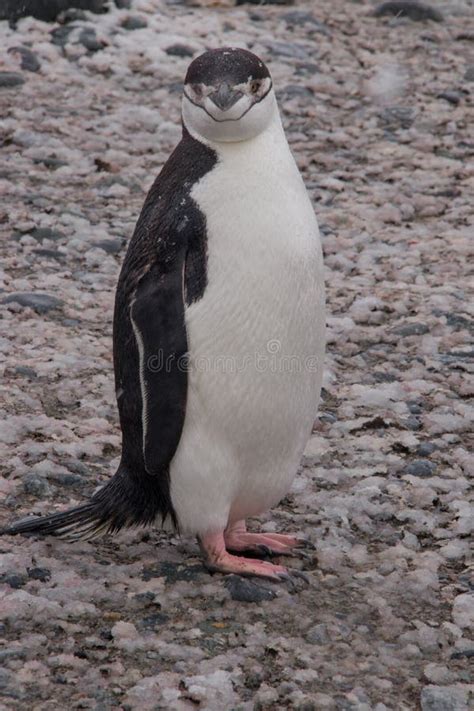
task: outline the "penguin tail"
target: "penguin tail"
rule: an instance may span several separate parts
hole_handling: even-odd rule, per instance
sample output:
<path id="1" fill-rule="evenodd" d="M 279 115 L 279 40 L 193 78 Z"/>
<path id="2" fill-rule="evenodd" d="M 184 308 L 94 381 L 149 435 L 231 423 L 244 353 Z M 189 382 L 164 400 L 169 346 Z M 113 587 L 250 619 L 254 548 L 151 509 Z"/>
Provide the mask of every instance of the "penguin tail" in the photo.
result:
<path id="1" fill-rule="evenodd" d="M 150 525 L 160 516 L 162 525 L 168 516 L 177 529 L 176 517 L 169 498 L 168 489 L 159 486 L 156 477 L 145 474 L 133 477 L 121 463 L 117 472 L 107 484 L 92 496 L 88 502 L 80 506 L 48 516 L 30 516 L 20 520 L 0 530 L 0 535 L 52 535 L 71 540 L 90 539 L 100 535 L 113 534 L 126 527 Z"/>

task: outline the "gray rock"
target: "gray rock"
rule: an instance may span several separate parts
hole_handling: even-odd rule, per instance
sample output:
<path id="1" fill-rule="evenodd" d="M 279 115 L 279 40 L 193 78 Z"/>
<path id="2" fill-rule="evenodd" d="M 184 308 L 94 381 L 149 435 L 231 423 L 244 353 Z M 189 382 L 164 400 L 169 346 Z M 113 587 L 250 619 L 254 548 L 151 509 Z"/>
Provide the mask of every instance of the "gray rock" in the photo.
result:
<path id="1" fill-rule="evenodd" d="M 474 65 L 469 65 L 466 70 L 465 74 L 464 75 L 464 79 L 469 82 L 474 82 Z"/>
<path id="2" fill-rule="evenodd" d="M 11 680 L 12 674 L 11 672 L 6 669 L 0 667 L 0 690 L 4 690 L 5 691 L 8 687 Z"/>
<path id="3" fill-rule="evenodd" d="M 149 615 L 141 620 L 136 624 L 137 628 L 144 630 L 157 630 L 164 624 L 169 620 L 168 616 L 162 613 L 158 612 Z"/>
<path id="4" fill-rule="evenodd" d="M 420 702 L 422 711 L 468 711 L 468 689 L 461 686 L 446 686 L 446 687 L 430 685 L 422 689 Z"/>
<path id="5" fill-rule="evenodd" d="M 432 476 L 436 468 L 436 464 L 426 459 L 417 459 L 409 463 L 405 470 L 405 473 L 415 476 L 423 477 L 427 477 Z"/>
<path id="6" fill-rule="evenodd" d="M 330 35 L 329 29 L 323 23 L 316 19 L 312 13 L 305 11 L 296 10 L 283 14 L 282 19 L 290 26 L 303 26 L 309 23 L 316 31 L 326 35 Z"/>
<path id="7" fill-rule="evenodd" d="M 36 293 L 22 292 L 10 294 L 2 299 L 2 303 L 17 303 L 22 306 L 31 308 L 39 314 L 45 314 L 52 310 L 61 308 L 63 304 L 62 300 L 54 296 L 44 293 L 34 292 Z"/>
<path id="8" fill-rule="evenodd" d="M 25 377 L 32 380 L 37 379 L 37 375 L 36 371 L 32 368 L 27 366 L 16 366 L 14 370 L 14 372 L 18 375 Z"/>
<path id="9" fill-rule="evenodd" d="M 45 249 L 39 248 L 33 250 L 33 253 L 38 256 L 48 259 L 54 259 L 57 261 L 64 261 L 65 255 L 57 250 L 49 249 Z"/>
<path id="10" fill-rule="evenodd" d="M 192 57 L 194 54 L 194 50 L 187 45 L 178 43 L 170 46 L 165 50 L 167 54 L 171 56 L 186 57 Z"/>
<path id="11" fill-rule="evenodd" d="M 25 493 L 31 495 L 39 497 L 44 496 L 51 493 L 51 488 L 48 483 L 46 479 L 33 472 L 32 472 L 23 476 L 23 489 Z"/>
<path id="12" fill-rule="evenodd" d="M 334 424 L 337 420 L 337 416 L 331 413 L 322 413 L 319 415 L 319 419 L 323 422 L 330 424 Z"/>
<path id="13" fill-rule="evenodd" d="M 458 313 L 446 313 L 446 318 L 447 324 L 455 330 L 461 330 L 463 329 L 472 330 L 474 323 L 473 319 L 469 316 Z"/>
<path id="14" fill-rule="evenodd" d="M 44 239 L 48 239 L 52 241 L 57 241 L 65 238 L 64 233 L 47 227 L 42 228 L 35 228 L 28 233 L 32 237 L 38 241 L 43 241 Z"/>
<path id="15" fill-rule="evenodd" d="M 452 659 L 462 659 L 464 658 L 469 659 L 473 658 L 474 660 L 474 646 L 473 648 L 457 651 L 452 653 L 450 657 Z"/>
<path id="16" fill-rule="evenodd" d="M 29 578 L 33 580 L 38 580 L 41 582 L 48 582 L 51 577 L 51 571 L 46 568 L 36 567 L 34 568 L 29 568 L 27 571 Z"/>
<path id="17" fill-rule="evenodd" d="M 11 659 L 26 659 L 26 653 L 24 649 L 10 649 L 6 648 L 0 650 L 0 665 L 6 662 Z"/>
<path id="18" fill-rule="evenodd" d="M 16 46 L 8 49 L 8 54 L 18 54 L 21 59 L 21 69 L 32 72 L 37 72 L 41 68 L 41 64 L 38 59 L 36 55 L 28 48 L 24 46 Z"/>
<path id="19" fill-rule="evenodd" d="M 421 456 L 424 457 L 431 455 L 434 451 L 438 449 L 438 448 L 434 443 L 430 442 L 423 442 L 418 446 L 415 453 Z"/>
<path id="20" fill-rule="evenodd" d="M 309 629 L 305 635 L 305 639 L 311 644 L 323 645 L 328 643 L 330 641 L 330 637 L 328 633 L 327 624 L 321 623 L 316 625 Z"/>
<path id="21" fill-rule="evenodd" d="M 185 566 L 181 566 L 175 563 L 165 561 L 154 566 L 147 567 L 143 569 L 142 576 L 143 580 L 148 581 L 156 577 L 165 577 L 166 583 L 173 583 L 179 581 L 196 581 L 204 571 L 203 565 Z"/>
<path id="22" fill-rule="evenodd" d="M 278 56 L 303 60 L 308 59 L 309 55 L 307 50 L 304 46 L 294 43 L 290 43 L 278 41 L 267 43 L 269 51 Z"/>
<path id="23" fill-rule="evenodd" d="M 429 332 L 429 328 L 427 324 L 416 322 L 406 323 L 394 328 L 392 332 L 397 335 L 404 337 L 415 335 L 423 335 Z"/>
<path id="24" fill-rule="evenodd" d="M 423 408 L 421 404 L 419 402 L 415 401 L 407 401 L 407 403 L 406 404 L 410 412 L 410 413 L 415 415 L 420 414 L 423 412 Z"/>
<path id="25" fill-rule="evenodd" d="M 422 424 L 418 417 L 413 416 L 409 416 L 404 422 L 405 427 L 410 430 L 415 431 L 422 429 Z"/>
<path id="26" fill-rule="evenodd" d="M 127 16 L 121 24 L 123 29 L 131 31 L 144 28 L 148 26 L 147 22 L 144 18 L 137 16 Z"/>
<path id="27" fill-rule="evenodd" d="M 120 252 L 124 244 L 124 240 L 119 238 L 115 239 L 113 237 L 109 239 L 100 240 L 93 243 L 93 248 L 99 248 L 103 250 L 109 254 L 116 254 Z"/>
<path id="28" fill-rule="evenodd" d="M 67 165 L 66 161 L 59 159 L 54 156 L 49 156 L 51 157 L 33 159 L 34 164 L 42 164 L 46 167 L 52 169 L 56 169 L 63 166 Z"/>
<path id="29" fill-rule="evenodd" d="M 313 92 L 306 87 L 298 85 L 291 84 L 286 86 L 280 90 L 279 94 L 281 94 L 285 99 L 289 99 L 297 97 L 309 98 L 313 97 Z"/>
<path id="30" fill-rule="evenodd" d="M 43 21 L 50 22 L 54 21 L 60 13 L 72 7 L 88 10 L 98 13 L 107 12 L 107 0 L 8 0 L 4 0 L 0 5 L 0 19 L 6 19 L 11 21 L 15 21 L 22 17 L 31 16 Z"/>
<path id="31" fill-rule="evenodd" d="M 66 465 L 69 470 L 77 474 L 84 476 L 89 476 L 90 472 L 89 468 L 82 462 L 78 460 L 69 460 Z"/>
<path id="32" fill-rule="evenodd" d="M 438 94 L 437 97 L 438 98 L 446 100 L 449 103 L 453 105 L 458 105 L 463 95 L 460 91 L 448 90 L 450 91 L 445 91 Z"/>
<path id="33" fill-rule="evenodd" d="M 14 72 L 0 71 L 0 88 L 5 88 L 7 89 L 16 87 L 25 84 L 25 79 L 21 74 Z"/>
<path id="34" fill-rule="evenodd" d="M 276 593 L 272 590 L 262 586 L 253 581 L 237 575 L 230 575 L 225 580 L 225 586 L 229 592 L 232 599 L 237 601 L 253 603 L 271 600 L 276 597 Z"/>
<path id="35" fill-rule="evenodd" d="M 82 475 L 67 472 L 53 472 L 48 475 L 48 479 L 56 484 L 60 486 L 68 486 L 73 487 L 73 486 L 81 488 L 87 486 L 87 482 Z"/>
<path id="36" fill-rule="evenodd" d="M 64 47 L 68 42 L 70 33 L 74 30 L 74 26 L 64 25 L 55 28 L 50 32 L 51 40 L 52 44 L 56 45 L 60 47 Z"/>
<path id="37" fill-rule="evenodd" d="M 101 50 L 106 46 L 103 42 L 98 40 L 95 30 L 92 28 L 84 28 L 79 37 L 79 41 L 89 52 L 93 53 Z"/>
<path id="38" fill-rule="evenodd" d="M 14 589 L 18 589 L 24 586 L 27 582 L 27 576 L 25 575 L 13 572 L 8 572 L 0 575 L 0 582 L 8 585 Z"/>
<path id="39" fill-rule="evenodd" d="M 378 124 L 388 130 L 408 129 L 413 125 L 416 115 L 416 110 L 411 107 L 396 106 L 392 107 L 387 107 L 378 113 Z"/>
<path id="40" fill-rule="evenodd" d="M 390 15 L 397 17 L 407 17 L 415 21 L 433 20 L 437 22 L 442 22 L 444 18 L 442 14 L 437 10 L 430 6 L 414 0 L 396 0 L 385 2 L 375 8 L 373 15 L 379 17 Z"/>

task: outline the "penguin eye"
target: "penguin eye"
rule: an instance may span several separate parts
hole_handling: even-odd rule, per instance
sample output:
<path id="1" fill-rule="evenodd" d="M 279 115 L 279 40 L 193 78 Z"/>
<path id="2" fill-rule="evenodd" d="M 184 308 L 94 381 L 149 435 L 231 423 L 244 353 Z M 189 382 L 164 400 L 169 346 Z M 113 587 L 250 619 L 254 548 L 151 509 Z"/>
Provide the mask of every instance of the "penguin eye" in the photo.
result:
<path id="1" fill-rule="evenodd" d="M 256 94 L 259 90 L 261 85 L 260 81 L 255 80 L 250 83 L 250 91 L 252 94 Z"/>
<path id="2" fill-rule="evenodd" d="M 192 87 L 192 89 L 196 97 L 201 98 L 203 95 L 203 89 L 201 84 L 193 84 Z"/>

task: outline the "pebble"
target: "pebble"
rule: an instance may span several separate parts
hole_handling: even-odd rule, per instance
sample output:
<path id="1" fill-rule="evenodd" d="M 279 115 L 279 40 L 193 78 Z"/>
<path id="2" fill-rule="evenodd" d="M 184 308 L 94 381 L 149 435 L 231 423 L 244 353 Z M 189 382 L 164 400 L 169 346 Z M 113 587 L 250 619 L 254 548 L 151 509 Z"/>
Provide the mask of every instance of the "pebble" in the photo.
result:
<path id="1" fill-rule="evenodd" d="M 41 582 L 48 582 L 51 577 L 51 571 L 46 568 L 36 567 L 27 569 L 28 576 L 30 579 L 37 580 Z"/>
<path id="2" fill-rule="evenodd" d="M 79 41 L 88 51 L 92 52 L 96 52 L 103 49 L 106 45 L 98 39 L 95 30 L 92 28 L 84 28 L 79 36 Z"/>
<path id="3" fill-rule="evenodd" d="M 327 625 L 323 623 L 321 623 L 312 627 L 307 631 L 305 635 L 305 639 L 311 644 L 320 645 L 325 645 L 330 641 L 330 637 L 328 632 Z"/>
<path id="4" fill-rule="evenodd" d="M 408 323 L 405 323 L 393 329 L 393 333 L 400 336 L 405 337 L 416 335 L 423 335 L 429 332 L 429 327 L 427 324 L 416 322 L 412 322 Z"/>
<path id="5" fill-rule="evenodd" d="M 416 115 L 415 109 L 411 107 L 393 106 L 389 107 L 386 107 L 378 113 L 379 125 L 389 130 L 408 129 L 413 125 Z"/>
<path id="6" fill-rule="evenodd" d="M 26 494 L 38 497 L 49 495 L 52 491 L 46 479 L 34 473 L 29 473 L 24 476 L 22 480 L 23 489 Z"/>
<path id="7" fill-rule="evenodd" d="M 56 45 L 60 47 L 65 47 L 69 40 L 69 36 L 74 29 L 75 26 L 63 25 L 53 29 L 50 33 L 51 40 L 52 44 Z"/>
<path id="8" fill-rule="evenodd" d="M 0 582 L 8 585 L 14 589 L 18 589 L 22 588 L 26 584 L 28 580 L 26 575 L 21 574 L 17 573 L 7 573 L 0 575 Z"/>
<path id="9" fill-rule="evenodd" d="M 146 28 L 148 25 L 147 21 L 143 18 L 138 16 L 128 16 L 122 21 L 121 25 L 123 29 L 131 31 Z"/>
<path id="10" fill-rule="evenodd" d="M 7 1 L 4 8 L 0 8 L 0 19 L 10 19 L 15 20 L 21 17 L 31 16 L 47 22 L 52 22 L 57 19 L 58 14 L 72 7 L 80 5 L 83 9 L 98 13 L 104 12 L 107 8 L 107 0 L 46 0 L 21 0 L 21 2 L 12 1 Z"/>
<path id="11" fill-rule="evenodd" d="M 416 454 L 420 455 L 421 457 L 425 457 L 430 455 L 439 448 L 433 443 L 431 442 L 423 442 L 418 446 L 416 450 Z"/>
<path id="12" fill-rule="evenodd" d="M 423 688 L 421 694 L 421 707 L 422 711 L 469 711 L 468 700 L 468 690 L 460 686 L 441 686 L 431 685 Z"/>
<path id="13" fill-rule="evenodd" d="M 2 303 L 6 304 L 11 303 L 16 303 L 23 307 L 27 307 L 31 308 L 39 314 L 45 314 L 52 310 L 59 309 L 63 306 L 63 301 L 57 297 L 49 294 L 34 292 L 36 293 L 20 292 L 7 295 L 7 296 L 2 299 Z"/>
<path id="14" fill-rule="evenodd" d="M 28 234 L 38 241 L 42 241 L 46 239 L 53 241 L 58 241 L 64 239 L 65 235 L 60 231 L 47 227 L 41 228 L 35 228 L 28 232 Z"/>
<path id="15" fill-rule="evenodd" d="M 464 80 L 470 82 L 474 82 L 474 63 L 473 65 L 469 65 L 466 70 L 464 76 Z"/>
<path id="16" fill-rule="evenodd" d="M 292 58 L 300 60 L 304 60 L 309 58 L 308 50 L 304 47 L 295 43 L 290 43 L 278 41 L 272 41 L 267 44 L 269 51 L 274 55 L 288 58 Z"/>
<path id="17" fill-rule="evenodd" d="M 311 25 L 311 29 L 326 35 L 330 35 L 329 28 L 321 22 L 310 12 L 299 10 L 295 10 L 286 13 L 281 16 L 286 23 L 291 26 L 304 26 L 307 24 Z"/>
<path id="18" fill-rule="evenodd" d="M 185 58 L 187 57 L 191 57 L 195 54 L 195 50 L 194 50 L 189 46 L 184 44 L 176 43 L 169 46 L 165 50 L 168 55 L 172 56 L 176 56 Z"/>
<path id="19" fill-rule="evenodd" d="M 18 54 L 21 59 L 21 69 L 31 72 L 38 72 L 41 68 L 41 64 L 37 57 L 35 53 L 27 47 L 21 46 L 16 46 L 8 49 L 8 53 L 13 55 Z"/>
<path id="20" fill-rule="evenodd" d="M 437 22 L 442 22 L 444 18 L 440 12 L 431 6 L 423 3 L 412 0 L 395 0 L 381 3 L 375 9 L 373 14 L 377 17 L 382 17 L 388 15 L 393 15 L 397 17 L 407 17 L 415 21 L 433 20 Z"/>
<path id="21" fill-rule="evenodd" d="M 438 98 L 446 100 L 450 104 L 457 106 L 461 100 L 462 96 L 462 92 L 451 90 L 449 91 L 444 91 L 438 94 Z"/>
<path id="22" fill-rule="evenodd" d="M 58 261 L 62 261 L 65 259 L 65 255 L 57 250 L 51 249 L 45 249 L 39 248 L 32 250 L 34 254 L 40 257 L 43 257 L 47 259 L 54 259 Z"/>
<path id="23" fill-rule="evenodd" d="M 25 83 L 25 78 L 21 74 L 13 72 L 4 71 L 0 71 L 0 88 L 8 89 L 20 86 Z"/>
<path id="24" fill-rule="evenodd" d="M 31 380 L 35 380 L 38 376 L 36 372 L 33 368 L 26 366 L 16 366 L 15 369 L 15 373 L 19 375 L 27 378 Z"/>
<path id="25" fill-rule="evenodd" d="M 272 590 L 251 580 L 235 575 L 229 575 L 225 581 L 225 586 L 229 592 L 232 599 L 241 602 L 255 603 L 275 599 L 276 593 Z"/>
<path id="26" fill-rule="evenodd" d="M 436 469 L 436 465 L 432 462 L 426 459 L 418 459 L 411 462 L 407 465 L 405 469 L 405 473 L 415 476 L 424 477 L 431 477 Z"/>
<path id="27" fill-rule="evenodd" d="M 93 248 L 99 248 L 109 254 L 118 254 L 122 249 L 124 245 L 124 240 L 119 238 L 115 239 L 109 239 L 99 240 L 93 243 Z"/>

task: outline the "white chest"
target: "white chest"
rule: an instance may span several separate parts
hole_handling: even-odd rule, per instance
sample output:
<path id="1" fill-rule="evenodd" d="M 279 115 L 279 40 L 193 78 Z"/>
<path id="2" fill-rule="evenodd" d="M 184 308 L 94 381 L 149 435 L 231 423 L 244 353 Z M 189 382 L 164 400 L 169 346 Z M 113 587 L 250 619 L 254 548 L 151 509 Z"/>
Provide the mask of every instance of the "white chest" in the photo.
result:
<path id="1" fill-rule="evenodd" d="M 304 321 L 321 306 L 323 297 L 322 264 L 317 224 L 312 207 L 280 126 L 275 126 L 257 139 L 239 144 L 224 145 L 220 150 L 220 162 L 193 190 L 192 195 L 206 216 L 208 248 L 208 284 L 203 299 L 188 310 L 188 318 L 192 338 L 193 323 L 205 319 L 213 323 L 212 330 L 207 334 L 218 349 L 228 347 L 229 352 L 221 355 L 247 354 L 248 347 L 264 348 L 269 340 L 280 340 L 282 348 L 298 346 L 292 343 L 285 344 L 285 335 L 296 337 L 298 328 L 293 319 L 298 315 Z M 201 341 L 208 353 L 211 347 L 204 329 L 194 335 L 193 347 L 200 348 Z"/>
<path id="2" fill-rule="evenodd" d="M 229 516 L 251 515 L 275 503 L 289 488 L 315 416 L 321 380 L 324 343 L 324 296 L 321 252 L 316 220 L 302 181 L 279 124 L 250 142 L 222 146 L 218 165 L 197 184 L 191 195 L 207 218 L 207 284 L 203 297 L 186 309 L 186 321 L 190 359 L 185 427 L 172 469 L 172 496 L 183 520 L 195 518 L 197 508 L 188 509 L 184 494 L 192 490 L 194 503 L 204 497 L 199 506 L 206 508 L 206 498 L 212 485 L 212 510 Z"/>

